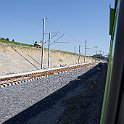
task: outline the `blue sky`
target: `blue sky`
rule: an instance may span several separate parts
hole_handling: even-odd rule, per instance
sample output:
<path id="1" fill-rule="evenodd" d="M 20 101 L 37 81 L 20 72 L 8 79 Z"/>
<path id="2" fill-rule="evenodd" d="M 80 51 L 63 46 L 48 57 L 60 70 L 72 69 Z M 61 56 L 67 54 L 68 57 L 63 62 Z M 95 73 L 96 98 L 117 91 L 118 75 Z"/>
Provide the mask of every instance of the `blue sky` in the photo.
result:
<path id="1" fill-rule="evenodd" d="M 109 41 L 110 39 L 108 31 L 109 31 L 109 6 L 111 3 L 113 7 L 113 0 L 19 0 L 0 0 L 0 16 L 1 14 L 0 23 L 0 37 L 9 38 L 10 40 L 14 39 L 17 41 L 26 43 L 30 43 L 32 44 L 34 40 L 41 40 L 42 38 L 42 20 L 43 16 L 48 18 L 46 22 L 46 32 L 60 32 L 60 36 L 63 32 L 65 36 L 58 41 L 67 41 L 70 43 L 64 44 L 53 44 L 50 49 L 57 49 L 74 52 L 75 46 L 78 53 L 78 46 L 81 45 L 81 53 L 84 54 L 84 41 L 87 40 L 87 46 L 91 49 L 87 50 L 87 55 L 91 55 L 95 49 L 92 47 L 98 46 L 97 51 L 99 52 L 100 50 L 104 51 L 104 55 L 108 53 L 109 45 Z M 46 41 L 47 39 L 48 38 L 46 34 Z M 53 39 L 54 41 L 57 37 Z M 47 44 L 44 46 L 47 47 Z"/>

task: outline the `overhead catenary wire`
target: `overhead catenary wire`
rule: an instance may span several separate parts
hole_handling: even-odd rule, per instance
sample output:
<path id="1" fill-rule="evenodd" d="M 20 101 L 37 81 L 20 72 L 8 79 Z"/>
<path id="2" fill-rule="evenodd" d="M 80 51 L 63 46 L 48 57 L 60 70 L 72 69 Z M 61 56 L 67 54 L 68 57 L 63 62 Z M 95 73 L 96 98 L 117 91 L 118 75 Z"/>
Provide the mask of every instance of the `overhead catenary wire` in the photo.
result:
<path id="1" fill-rule="evenodd" d="M 58 31 L 56 34 L 50 37 L 50 39 L 51 39 L 58 35 L 59 33 Z M 44 44 L 48 42 L 49 40 L 49 39 L 45 41 Z M 46 33 L 44 34 L 48 34 L 50 33 Z M 52 34 L 51 32 L 50 34 Z"/>
<path id="2" fill-rule="evenodd" d="M 52 45 L 54 43 L 58 43 L 55 41 L 57 41 L 63 37 L 64 36 L 64 32 L 62 35 L 51 43 L 48 45 Z"/>
<path id="3" fill-rule="evenodd" d="M 50 46 L 55 43 L 69 43 L 67 42 L 56 42 L 64 36 L 64 33 L 58 38 L 51 43 L 50 44 L 51 40 L 51 33 L 47 33 L 49 34 L 48 45 L 48 68 L 50 68 Z M 55 36 L 55 35 L 54 34 L 54 36 Z"/>

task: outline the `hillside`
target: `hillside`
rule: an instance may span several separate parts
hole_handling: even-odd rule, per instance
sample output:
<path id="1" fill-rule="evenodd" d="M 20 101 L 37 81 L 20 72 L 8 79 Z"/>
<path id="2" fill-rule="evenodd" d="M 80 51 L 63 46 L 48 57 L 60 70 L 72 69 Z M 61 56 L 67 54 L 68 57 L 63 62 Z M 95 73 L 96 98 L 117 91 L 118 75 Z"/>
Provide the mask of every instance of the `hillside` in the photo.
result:
<path id="1" fill-rule="evenodd" d="M 40 69 L 41 65 L 40 66 L 41 56 L 41 50 L 40 48 L 36 48 L 28 44 L 26 44 L 15 42 L 3 40 L 0 40 L 0 72 L 0 76 L 12 74 L 16 73 L 20 73 L 30 71 L 36 70 Z M 78 55 L 72 54 L 74 53 L 65 52 L 57 50 L 51 50 L 50 53 L 50 66 L 51 68 L 63 66 L 73 65 L 78 63 Z M 44 68 L 47 68 L 47 49 L 45 49 L 44 54 L 44 64 L 43 62 Z M 86 62 L 92 62 L 92 59 L 90 58 L 86 58 Z M 82 57 L 81 55 L 80 63 L 83 63 L 84 59 L 83 55 Z"/>

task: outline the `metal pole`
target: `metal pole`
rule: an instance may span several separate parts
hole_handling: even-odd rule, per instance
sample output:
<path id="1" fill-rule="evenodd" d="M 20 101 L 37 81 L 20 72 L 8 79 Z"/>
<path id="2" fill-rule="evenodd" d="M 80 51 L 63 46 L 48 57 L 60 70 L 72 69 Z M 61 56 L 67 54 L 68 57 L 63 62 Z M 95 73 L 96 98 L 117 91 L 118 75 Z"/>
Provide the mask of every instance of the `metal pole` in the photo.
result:
<path id="1" fill-rule="evenodd" d="M 97 49 L 96 52 L 95 61 L 96 63 L 97 57 Z"/>
<path id="2" fill-rule="evenodd" d="M 96 49 L 94 52 L 95 52 L 95 63 L 97 59 L 97 50 L 97 48 L 99 47 L 95 46 L 94 48 Z"/>
<path id="3" fill-rule="evenodd" d="M 86 54 L 86 50 L 87 48 L 86 47 L 87 41 L 85 41 L 85 51 L 84 60 L 84 64 L 86 60 L 85 61 Z"/>
<path id="4" fill-rule="evenodd" d="M 49 37 L 48 44 L 48 68 L 50 68 L 50 45 L 51 33 L 49 33 Z"/>
<path id="5" fill-rule="evenodd" d="M 102 57 L 102 51 L 98 51 L 100 52 L 100 60 Z"/>
<path id="6" fill-rule="evenodd" d="M 80 64 L 80 49 L 81 45 L 79 45 L 79 53 L 78 64 Z"/>
<path id="7" fill-rule="evenodd" d="M 43 20 L 43 34 L 42 43 L 42 47 L 41 45 L 42 50 L 41 63 L 41 69 L 43 69 L 43 65 L 44 55 L 44 45 L 45 33 L 45 22 L 46 18 L 41 19 Z"/>

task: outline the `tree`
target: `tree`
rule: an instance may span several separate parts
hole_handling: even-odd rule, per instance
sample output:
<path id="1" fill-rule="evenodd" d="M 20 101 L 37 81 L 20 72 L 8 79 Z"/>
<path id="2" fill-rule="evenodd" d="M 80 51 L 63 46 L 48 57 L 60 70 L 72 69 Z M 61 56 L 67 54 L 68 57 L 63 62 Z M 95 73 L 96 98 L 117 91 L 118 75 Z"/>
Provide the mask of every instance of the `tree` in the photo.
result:
<path id="1" fill-rule="evenodd" d="M 13 42 L 15 42 L 14 38 L 12 41 Z"/>
<path id="2" fill-rule="evenodd" d="M 0 38 L 1 40 L 5 40 L 5 38 Z"/>
<path id="3" fill-rule="evenodd" d="M 9 38 L 6 38 L 7 41 L 9 41 Z"/>

